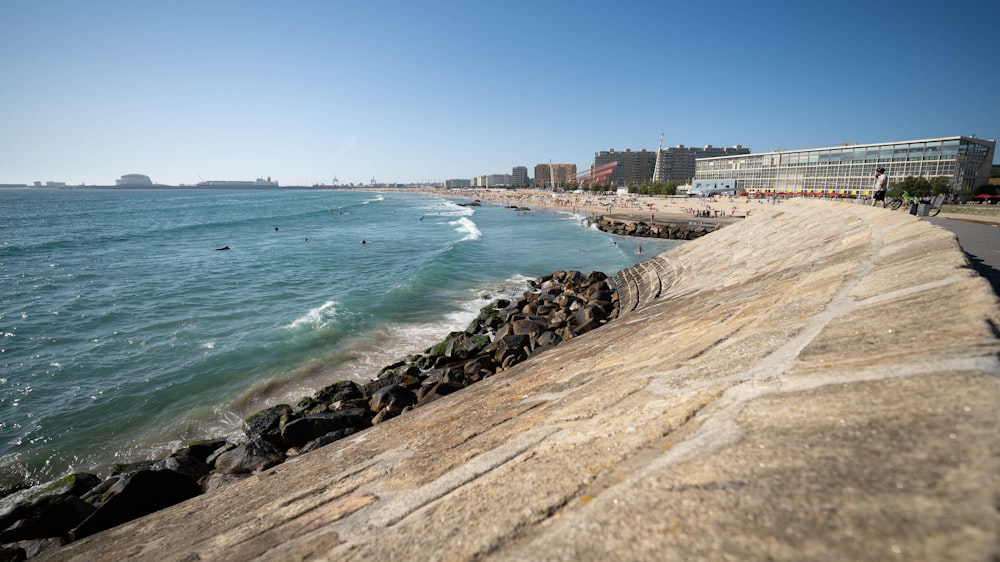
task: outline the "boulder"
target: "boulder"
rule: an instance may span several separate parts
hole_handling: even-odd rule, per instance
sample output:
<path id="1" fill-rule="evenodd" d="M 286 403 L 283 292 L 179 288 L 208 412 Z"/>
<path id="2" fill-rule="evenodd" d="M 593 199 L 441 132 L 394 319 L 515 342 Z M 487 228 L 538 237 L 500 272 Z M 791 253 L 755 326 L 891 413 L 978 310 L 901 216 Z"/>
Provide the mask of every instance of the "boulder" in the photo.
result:
<path id="1" fill-rule="evenodd" d="M 368 406 L 372 412 L 379 412 L 384 409 L 388 409 L 396 414 L 400 413 L 404 408 L 414 405 L 417 401 L 415 393 L 408 389 L 399 385 L 390 385 L 380 389 L 373 394 Z"/>
<path id="2" fill-rule="evenodd" d="M 31 504 L 29 508 L 24 511 L 24 516 L 11 525 L 5 527 L 0 533 L 0 542 L 7 543 L 18 541 L 57 537 L 65 537 L 71 529 L 77 526 L 95 511 L 94 506 L 73 495 L 50 495 L 41 498 Z"/>
<path id="3" fill-rule="evenodd" d="M 576 326 L 573 331 L 574 335 L 578 336 L 582 334 L 590 331 L 602 325 L 607 317 L 607 315 L 599 306 L 593 305 L 588 305 L 576 312 Z"/>
<path id="4" fill-rule="evenodd" d="M 192 457 L 206 463 L 208 458 L 214 453 L 227 444 L 227 439 L 217 438 L 219 439 L 210 439 L 194 441 L 190 443 L 187 447 L 175 451 L 171 456 L 187 456 Z"/>
<path id="5" fill-rule="evenodd" d="M 244 420 L 244 431 L 250 440 L 261 439 L 268 441 L 277 447 L 282 447 L 280 432 L 281 425 L 287 422 L 287 416 L 293 415 L 293 408 L 286 404 L 279 404 L 251 415 Z"/>
<path id="6" fill-rule="evenodd" d="M 334 431 L 345 429 L 357 430 L 368 426 L 370 413 L 362 408 L 353 408 L 351 409 L 303 417 L 286 424 L 283 428 L 282 438 L 289 447 L 301 447 L 313 440 Z"/>
<path id="7" fill-rule="evenodd" d="M 207 464 L 198 458 L 188 455 L 174 455 L 155 464 L 153 470 L 171 470 L 184 475 L 196 482 L 207 475 L 208 475 L 211 469 Z"/>
<path id="8" fill-rule="evenodd" d="M 0 547 L 0 562 L 18 562 L 38 556 L 45 552 L 56 549 L 66 544 L 66 540 L 60 537 L 51 537 L 49 538 L 44 538 L 21 541 L 16 541 Z"/>
<path id="9" fill-rule="evenodd" d="M 346 428 L 327 433 L 321 436 L 308 442 L 300 449 L 299 454 L 304 454 L 320 448 L 342 439 L 353 434 L 357 431 L 355 428 Z"/>
<path id="10" fill-rule="evenodd" d="M 82 538 L 186 500 L 201 494 L 201 487 L 188 477 L 170 470 L 142 470 L 125 476 L 109 490 L 109 498 L 75 528 L 70 532 L 73 540 Z"/>
<path id="11" fill-rule="evenodd" d="M 247 474 L 261 471 L 281 463 L 286 458 L 283 451 L 270 442 L 259 437 L 251 439 L 247 442 L 219 455 L 215 462 L 216 471 L 223 473 L 238 474 Z"/>

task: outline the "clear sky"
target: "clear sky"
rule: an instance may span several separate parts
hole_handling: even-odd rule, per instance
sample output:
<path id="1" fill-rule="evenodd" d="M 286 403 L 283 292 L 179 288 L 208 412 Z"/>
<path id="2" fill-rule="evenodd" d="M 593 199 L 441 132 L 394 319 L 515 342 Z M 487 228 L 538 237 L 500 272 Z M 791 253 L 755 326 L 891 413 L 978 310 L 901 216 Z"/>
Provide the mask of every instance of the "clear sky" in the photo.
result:
<path id="1" fill-rule="evenodd" d="M 916 0 L 811 2 L 696 1 L 419 1 L 0 0 L 0 183 L 47 181 L 109 185 L 123 174 L 141 173 L 165 184 L 272 177 L 283 185 L 346 183 L 434 181 L 510 171 L 513 166 L 553 162 L 589 166 L 596 150 L 655 149 L 663 132 L 665 146 L 742 145 L 756 152 L 961 135 L 995 139 L 1000 135 L 1000 77 L 995 25 L 1000 19 L 1000 0 L 967 0 L 956 4 Z"/>

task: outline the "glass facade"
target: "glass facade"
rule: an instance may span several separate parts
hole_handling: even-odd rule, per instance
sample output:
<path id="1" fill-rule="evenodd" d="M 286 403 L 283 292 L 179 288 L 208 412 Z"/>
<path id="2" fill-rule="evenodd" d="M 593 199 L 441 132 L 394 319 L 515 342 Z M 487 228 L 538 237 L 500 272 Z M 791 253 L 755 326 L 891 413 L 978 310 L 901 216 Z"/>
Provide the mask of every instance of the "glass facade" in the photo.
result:
<path id="1" fill-rule="evenodd" d="M 875 171 L 879 167 L 885 167 L 889 176 L 891 190 L 893 180 L 901 180 L 907 176 L 932 178 L 942 176 L 949 178 L 953 191 L 975 188 L 988 183 L 996 141 L 964 137 L 941 138 L 876 144 L 847 146 L 700 159 L 696 161 L 695 180 L 734 180 L 738 192 L 773 194 L 823 194 L 841 196 L 871 195 Z"/>

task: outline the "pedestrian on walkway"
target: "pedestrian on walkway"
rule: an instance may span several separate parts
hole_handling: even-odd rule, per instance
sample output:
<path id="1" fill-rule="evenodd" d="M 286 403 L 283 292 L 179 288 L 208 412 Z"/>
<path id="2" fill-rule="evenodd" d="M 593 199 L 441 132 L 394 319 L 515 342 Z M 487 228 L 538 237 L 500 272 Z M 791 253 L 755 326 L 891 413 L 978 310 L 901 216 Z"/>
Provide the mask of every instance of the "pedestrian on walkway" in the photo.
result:
<path id="1" fill-rule="evenodd" d="M 884 167 L 879 167 L 876 172 L 875 177 L 875 182 L 873 188 L 873 202 L 872 206 L 876 206 L 880 200 L 884 209 L 886 206 L 885 198 L 888 184 L 888 177 Z"/>

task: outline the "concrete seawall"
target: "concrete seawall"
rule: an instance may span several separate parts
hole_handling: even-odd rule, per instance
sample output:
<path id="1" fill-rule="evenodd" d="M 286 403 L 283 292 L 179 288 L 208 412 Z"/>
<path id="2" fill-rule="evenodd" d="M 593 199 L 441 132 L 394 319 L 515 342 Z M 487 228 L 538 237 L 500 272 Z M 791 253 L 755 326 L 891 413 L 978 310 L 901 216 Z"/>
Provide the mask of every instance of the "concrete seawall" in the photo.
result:
<path id="1" fill-rule="evenodd" d="M 352 560 L 762 560 L 986 560 L 1000 556 L 1000 360 L 1000 306 L 989 285 L 969 268 L 951 233 L 908 215 L 846 203 L 792 200 L 626 270 L 614 277 L 623 311 L 616 320 L 460 392 L 233 485 L 68 545 L 44 557 L 61 560 L 284 560 L 307 559 Z"/>

